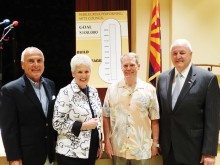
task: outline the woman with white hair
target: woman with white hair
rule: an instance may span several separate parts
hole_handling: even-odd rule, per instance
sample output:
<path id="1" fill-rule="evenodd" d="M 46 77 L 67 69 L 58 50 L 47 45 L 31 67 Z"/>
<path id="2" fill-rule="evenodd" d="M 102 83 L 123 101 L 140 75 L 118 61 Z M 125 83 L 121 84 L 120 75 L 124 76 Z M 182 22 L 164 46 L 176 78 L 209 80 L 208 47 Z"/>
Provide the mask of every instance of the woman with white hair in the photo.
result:
<path id="1" fill-rule="evenodd" d="M 96 89 L 88 84 L 90 77 L 91 72 L 92 62 L 89 56 L 82 54 L 76 54 L 72 59 L 70 64 L 73 78 L 72 82 L 60 90 L 55 103 L 53 119 L 53 125 L 54 129 L 58 132 L 58 136 L 56 148 L 57 158 L 58 165 L 94 165 L 97 158 L 101 157 L 101 103 Z"/>

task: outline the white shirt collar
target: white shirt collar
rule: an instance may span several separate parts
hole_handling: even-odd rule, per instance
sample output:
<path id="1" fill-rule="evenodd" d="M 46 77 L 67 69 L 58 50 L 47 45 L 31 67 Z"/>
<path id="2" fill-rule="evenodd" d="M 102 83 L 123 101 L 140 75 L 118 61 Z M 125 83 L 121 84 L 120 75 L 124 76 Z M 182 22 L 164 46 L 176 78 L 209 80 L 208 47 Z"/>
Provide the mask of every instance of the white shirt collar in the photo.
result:
<path id="1" fill-rule="evenodd" d="M 29 78 L 27 77 L 31 83 L 33 87 L 40 88 L 41 85 L 43 81 L 43 78 L 41 76 L 40 83 L 36 82 L 35 82 Z"/>
<path id="2" fill-rule="evenodd" d="M 192 65 L 192 63 L 190 63 L 181 73 L 181 75 L 185 78 L 186 78 Z M 176 68 L 175 69 L 175 78 L 179 72 L 178 72 Z"/>

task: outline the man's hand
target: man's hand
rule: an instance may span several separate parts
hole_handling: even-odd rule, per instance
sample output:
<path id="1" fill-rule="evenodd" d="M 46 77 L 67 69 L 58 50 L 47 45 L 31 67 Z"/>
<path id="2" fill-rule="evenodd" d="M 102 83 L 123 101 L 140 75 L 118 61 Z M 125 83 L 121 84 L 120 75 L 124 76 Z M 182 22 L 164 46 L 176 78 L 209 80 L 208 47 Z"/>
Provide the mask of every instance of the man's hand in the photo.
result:
<path id="1" fill-rule="evenodd" d="M 107 155 L 108 155 L 111 160 L 113 155 L 114 155 L 113 152 L 112 145 L 109 139 L 107 140 L 105 140 L 105 151 Z"/>
<path id="2" fill-rule="evenodd" d="M 215 165 L 215 156 L 206 155 L 202 155 L 202 157 L 200 163 L 204 163 L 204 165 Z"/>
<path id="3" fill-rule="evenodd" d="M 10 165 L 22 165 L 22 160 L 12 160 L 14 161 L 10 161 Z"/>
<path id="4" fill-rule="evenodd" d="M 159 155 L 158 148 L 156 146 L 152 146 L 151 149 L 151 157 L 153 157 Z"/>

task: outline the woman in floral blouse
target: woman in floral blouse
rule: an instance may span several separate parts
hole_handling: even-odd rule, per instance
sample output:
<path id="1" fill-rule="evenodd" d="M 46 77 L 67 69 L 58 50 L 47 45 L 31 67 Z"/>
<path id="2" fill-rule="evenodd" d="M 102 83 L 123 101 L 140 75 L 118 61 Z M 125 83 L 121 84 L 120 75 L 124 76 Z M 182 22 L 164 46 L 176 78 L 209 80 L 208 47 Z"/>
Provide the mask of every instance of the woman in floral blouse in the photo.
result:
<path id="1" fill-rule="evenodd" d="M 77 54 L 72 58 L 71 63 L 71 69 L 73 78 L 72 82 L 60 90 L 55 103 L 53 119 L 53 125 L 54 129 L 58 132 L 58 136 L 56 148 L 57 158 L 58 165 L 94 165 L 97 157 L 100 158 L 101 154 L 101 115 L 101 103 L 96 89 L 88 84 L 90 78 L 92 62 L 90 58 L 86 55 L 81 54 Z"/>

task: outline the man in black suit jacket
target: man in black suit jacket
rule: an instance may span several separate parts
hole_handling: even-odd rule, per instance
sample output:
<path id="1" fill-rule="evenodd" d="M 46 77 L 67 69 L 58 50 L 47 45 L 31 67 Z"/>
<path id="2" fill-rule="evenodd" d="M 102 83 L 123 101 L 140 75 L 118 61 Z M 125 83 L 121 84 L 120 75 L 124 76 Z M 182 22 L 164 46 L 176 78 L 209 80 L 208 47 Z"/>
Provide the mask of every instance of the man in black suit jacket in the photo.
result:
<path id="1" fill-rule="evenodd" d="M 2 107 L 0 116 L 1 118 L 1 132 L 7 158 L 11 165 L 42 165 L 49 164 L 54 161 L 55 148 L 55 139 L 56 134 L 52 127 L 52 120 L 55 97 L 55 86 L 53 81 L 42 77 L 42 74 L 44 70 L 44 56 L 41 50 L 35 47 L 28 47 L 22 52 L 21 59 L 21 66 L 25 73 L 25 74 L 16 80 L 4 85 L 1 90 L 2 98 Z"/>
<path id="2" fill-rule="evenodd" d="M 160 145 L 161 147 L 164 165 L 197 165 L 201 164 L 208 165 L 214 165 L 215 159 L 217 152 L 219 128 L 218 121 L 219 121 L 220 99 L 220 93 L 217 78 L 215 75 L 201 68 L 195 66 L 191 63 L 192 53 L 192 49 L 190 43 L 184 39 L 178 39 L 172 44 L 170 49 L 171 53 L 171 57 L 174 68 L 164 72 L 159 77 L 157 87 L 157 91 L 160 110 Z M 172 106 L 172 91 L 174 90 L 176 83 L 176 79 L 175 77 L 177 73 L 181 73 L 181 90 L 173 109 Z"/>

